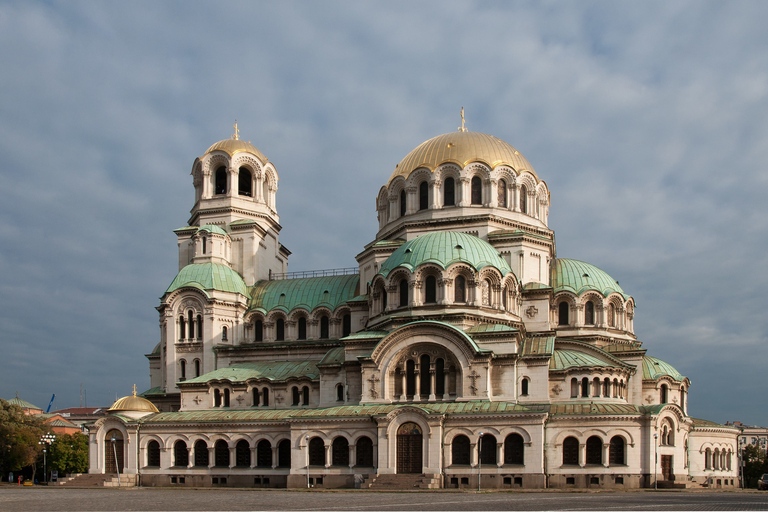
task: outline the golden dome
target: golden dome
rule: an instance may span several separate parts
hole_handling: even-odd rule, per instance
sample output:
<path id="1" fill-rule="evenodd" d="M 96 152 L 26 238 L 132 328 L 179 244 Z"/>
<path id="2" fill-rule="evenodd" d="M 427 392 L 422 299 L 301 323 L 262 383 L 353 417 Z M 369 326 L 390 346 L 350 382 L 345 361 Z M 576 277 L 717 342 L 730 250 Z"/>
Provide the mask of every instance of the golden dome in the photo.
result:
<path id="1" fill-rule="evenodd" d="M 261 162 L 266 163 L 267 159 L 260 150 L 247 141 L 233 138 L 220 141 L 212 145 L 204 154 L 204 156 L 215 151 L 223 151 L 227 153 L 231 156 L 239 152 L 248 152 L 256 155 Z"/>
<path id="2" fill-rule="evenodd" d="M 114 412 L 121 411 L 158 413 L 159 411 L 154 404 L 153 404 L 148 400 L 142 397 L 136 396 L 135 385 L 134 388 L 133 395 L 120 398 L 108 409 L 108 412 Z"/>
<path id="3" fill-rule="evenodd" d="M 496 137 L 478 132 L 458 131 L 437 136 L 423 143 L 410 152 L 397 166 L 389 181 L 390 182 L 400 175 L 406 178 L 417 168 L 425 167 L 432 171 L 444 163 L 455 163 L 462 168 L 471 162 L 478 161 L 489 165 L 492 169 L 501 164 L 509 165 L 517 171 L 527 170 L 536 176 L 535 172 L 526 158 L 511 145 Z"/>

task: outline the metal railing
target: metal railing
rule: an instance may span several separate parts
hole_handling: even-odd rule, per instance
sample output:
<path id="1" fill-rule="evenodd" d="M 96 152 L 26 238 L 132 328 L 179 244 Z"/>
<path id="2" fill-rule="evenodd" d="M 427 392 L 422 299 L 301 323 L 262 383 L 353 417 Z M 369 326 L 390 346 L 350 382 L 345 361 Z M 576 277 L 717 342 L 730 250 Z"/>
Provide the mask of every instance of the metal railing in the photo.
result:
<path id="1" fill-rule="evenodd" d="M 347 268 L 329 269 L 319 270 L 301 271 L 282 273 L 274 273 L 270 272 L 269 280 L 278 280 L 304 278 L 315 277 L 337 276 L 346 275 L 353 275 L 359 273 L 359 267 L 349 267 Z"/>

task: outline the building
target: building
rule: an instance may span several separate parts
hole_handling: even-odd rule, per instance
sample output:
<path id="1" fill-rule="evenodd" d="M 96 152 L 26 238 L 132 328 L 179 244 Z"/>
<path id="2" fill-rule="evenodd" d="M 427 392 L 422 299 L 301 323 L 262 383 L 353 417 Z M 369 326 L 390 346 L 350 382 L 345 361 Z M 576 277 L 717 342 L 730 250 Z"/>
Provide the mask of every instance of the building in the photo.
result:
<path id="1" fill-rule="evenodd" d="M 159 300 L 160 342 L 148 355 L 152 387 L 125 407 L 124 398 L 91 427 L 91 473 L 121 472 L 138 476 L 142 485 L 337 487 L 369 486 L 396 478 L 424 487 L 544 488 L 637 488 L 651 485 L 737 487 L 737 429 L 687 416 L 690 381 L 669 364 L 647 354 L 634 331 L 635 300 L 610 275 L 590 263 L 556 257 L 554 233 L 548 226 L 551 192 L 520 151 L 496 137 L 463 129 L 427 140 L 404 157 L 375 196 L 379 230 L 357 256 L 358 268 L 342 272 L 287 273 L 290 251 L 278 242 L 281 229 L 276 204 L 279 173 L 259 149 L 235 136 L 212 145 L 191 167 L 194 201 L 188 225 L 176 230 L 180 270 Z"/>

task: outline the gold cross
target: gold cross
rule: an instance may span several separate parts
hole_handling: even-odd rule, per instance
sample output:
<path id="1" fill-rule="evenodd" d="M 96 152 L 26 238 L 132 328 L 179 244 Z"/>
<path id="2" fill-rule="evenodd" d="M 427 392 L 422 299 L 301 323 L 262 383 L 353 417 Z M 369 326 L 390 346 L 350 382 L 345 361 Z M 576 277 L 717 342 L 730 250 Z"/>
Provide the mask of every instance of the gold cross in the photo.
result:
<path id="1" fill-rule="evenodd" d="M 237 124 L 237 120 L 236 120 L 234 125 L 233 126 L 235 130 L 235 132 L 233 136 L 231 137 L 235 140 L 239 140 L 239 130 Z"/>
<path id="2" fill-rule="evenodd" d="M 462 124 L 460 128 L 459 127 L 459 131 L 464 132 L 468 131 L 465 125 L 464 109 L 462 106 L 461 111 L 461 116 Z"/>
<path id="3" fill-rule="evenodd" d="M 136 394 L 136 386 L 134 383 L 133 388 L 133 395 L 135 398 Z"/>

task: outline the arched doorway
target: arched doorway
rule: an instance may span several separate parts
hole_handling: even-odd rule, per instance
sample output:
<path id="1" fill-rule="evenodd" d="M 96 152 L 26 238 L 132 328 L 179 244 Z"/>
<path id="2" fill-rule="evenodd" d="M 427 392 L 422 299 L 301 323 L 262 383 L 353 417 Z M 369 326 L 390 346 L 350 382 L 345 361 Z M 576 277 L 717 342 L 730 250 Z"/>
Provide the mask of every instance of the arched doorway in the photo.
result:
<path id="1" fill-rule="evenodd" d="M 423 449 L 423 437 L 421 428 L 416 423 L 408 422 L 400 426 L 397 432 L 397 473 L 422 473 Z"/>
<path id="2" fill-rule="evenodd" d="M 105 437 L 105 473 L 118 473 L 118 470 L 122 474 L 124 470 L 124 444 L 122 432 L 116 429 L 108 431 Z"/>

